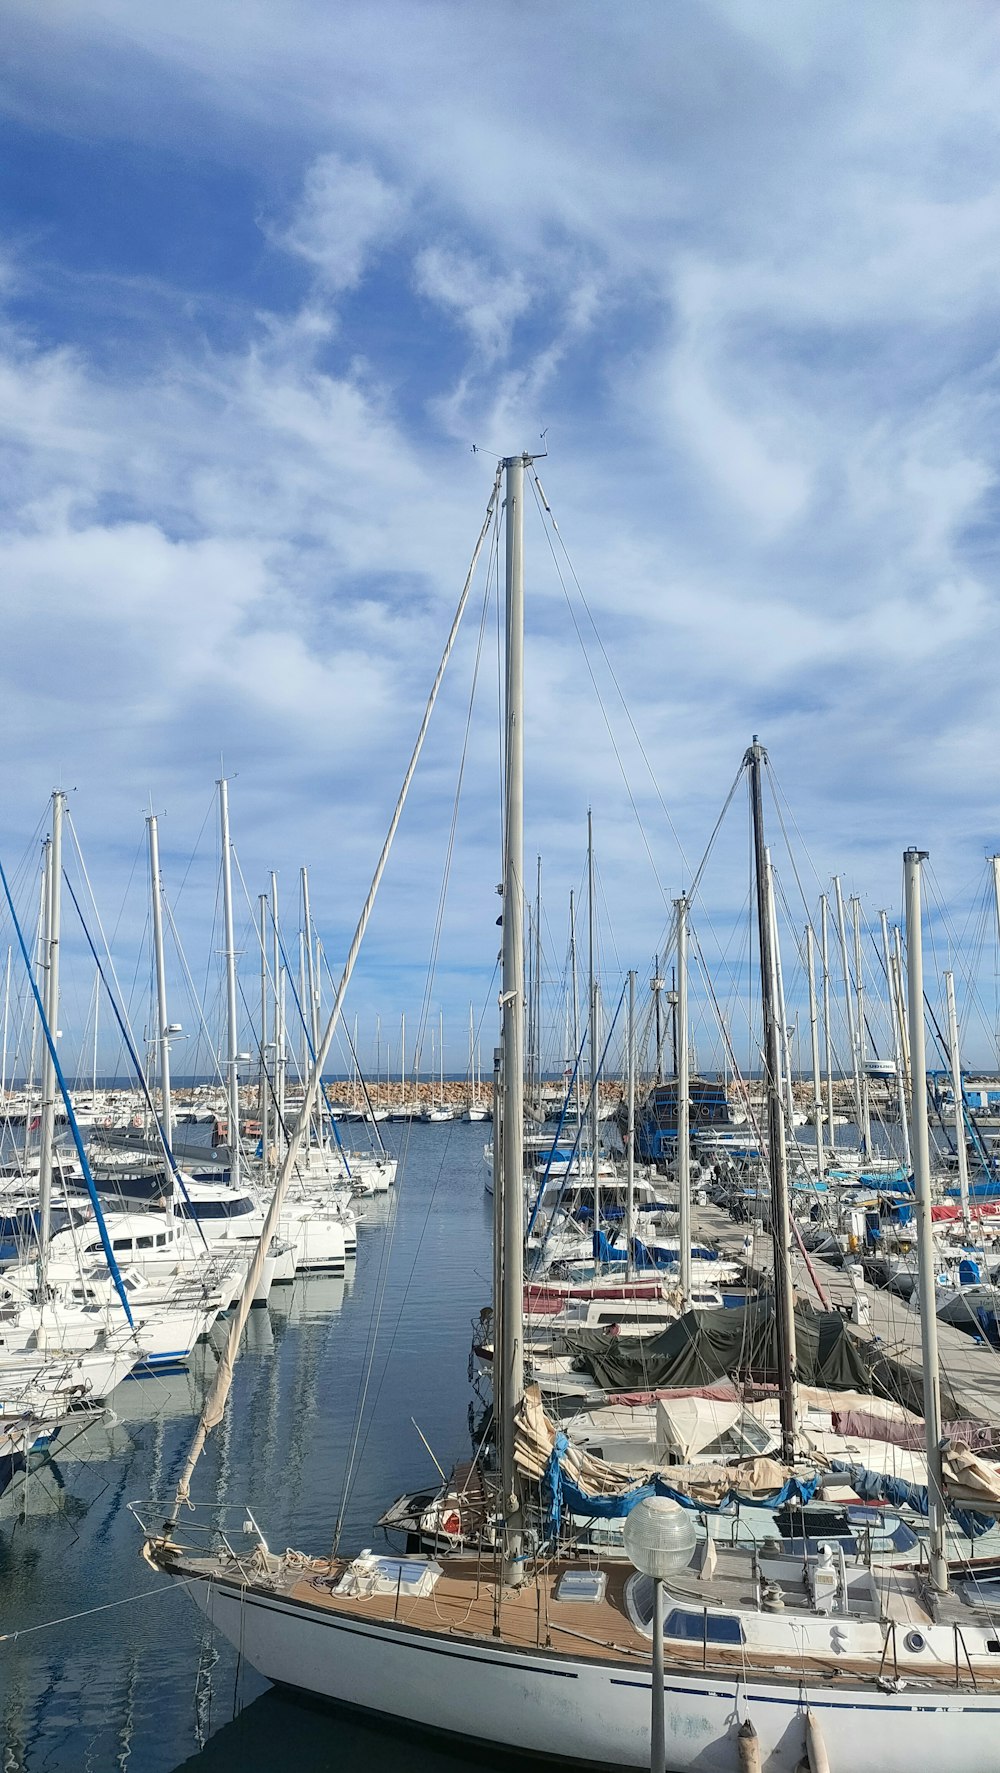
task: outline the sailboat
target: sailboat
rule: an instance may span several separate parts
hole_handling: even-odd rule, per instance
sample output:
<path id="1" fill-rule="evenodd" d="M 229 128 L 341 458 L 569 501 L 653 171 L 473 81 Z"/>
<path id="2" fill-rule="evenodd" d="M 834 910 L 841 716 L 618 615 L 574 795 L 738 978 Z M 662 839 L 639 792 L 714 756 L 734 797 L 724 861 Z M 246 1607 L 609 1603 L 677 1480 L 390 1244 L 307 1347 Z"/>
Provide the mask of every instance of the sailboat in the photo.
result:
<path id="1" fill-rule="evenodd" d="M 182 1581 L 204 1612 L 262 1675 L 289 1688 L 462 1738 L 587 1767 L 649 1767 L 654 1703 L 665 1720 L 667 1761 L 677 1772 L 726 1773 L 755 1766 L 790 1773 L 802 1762 L 849 1773 L 906 1773 L 931 1764 L 941 1773 L 984 1773 L 995 1768 L 1000 1689 L 1000 1638 L 988 1594 L 951 1592 L 944 1552 L 939 1407 L 932 1338 L 925 1363 L 932 1552 L 929 1570 L 880 1573 L 825 1549 L 804 1558 L 729 1547 L 699 1556 L 660 1587 L 624 1562 L 561 1555 L 557 1535 L 539 1541 L 531 1527 L 566 1494 L 558 1437 L 547 1464 L 531 1465 L 539 1443 L 537 1402 L 524 1394 L 523 1142 L 525 994 L 523 943 L 523 489 L 528 456 L 506 459 L 506 765 L 502 982 L 502 1099 L 498 1201 L 496 1410 L 499 1450 L 494 1556 L 320 1556 L 272 1552 L 248 1509 L 243 1543 L 212 1545 L 179 1524 L 207 1432 L 220 1420 L 241 1327 L 239 1312 L 167 1520 L 147 1537 L 143 1552 L 151 1565 Z M 782 1360 L 781 1437 L 786 1455 L 795 1445 L 795 1347 L 771 912 L 765 885 L 760 784 L 763 746 L 751 746 L 766 1051 L 777 1323 Z M 907 864 L 916 1163 L 922 1235 L 930 1239 L 918 859 Z M 298 1124 L 303 1126 L 364 929 L 363 912 Z M 653 1614 L 663 1625 L 667 1661 L 653 1693 Z M 398 816 L 401 797 L 365 908 L 370 908 Z M 429 714 L 428 708 L 404 785 L 408 786 Z"/>

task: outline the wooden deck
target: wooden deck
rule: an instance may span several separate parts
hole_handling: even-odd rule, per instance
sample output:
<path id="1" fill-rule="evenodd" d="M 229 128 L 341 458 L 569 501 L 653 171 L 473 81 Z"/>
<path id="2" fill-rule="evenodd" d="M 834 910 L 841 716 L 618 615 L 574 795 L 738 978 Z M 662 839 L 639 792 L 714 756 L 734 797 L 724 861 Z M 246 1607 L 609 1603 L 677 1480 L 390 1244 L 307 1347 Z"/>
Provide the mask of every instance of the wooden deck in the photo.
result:
<path id="1" fill-rule="evenodd" d="M 582 1569 L 582 1564 L 553 1566 L 517 1591 L 499 1592 L 490 1563 L 449 1557 L 432 1594 L 424 1598 L 391 1595 L 345 1596 L 332 1592 L 347 1566 L 318 1559 L 283 1591 L 289 1600 L 351 1617 L 463 1640 L 497 1644 L 497 1648 L 649 1667 L 651 1644 L 632 1624 L 624 1605 L 624 1587 L 633 1572 L 629 1565 L 604 1564 L 608 1582 L 604 1599 L 596 1603 L 556 1600 L 555 1587 L 564 1568 Z M 796 1684 L 805 1676 L 834 1686 L 873 1682 L 879 1677 L 871 1662 L 798 1653 L 792 1665 L 749 1647 L 666 1640 L 666 1664 L 690 1673 L 709 1672 L 731 1678 L 753 1673 Z M 879 1584 L 888 1617 L 900 1628 L 930 1620 L 915 1602 L 902 1572 L 896 1578 Z M 904 1654 L 901 1633 L 894 1651 L 887 1647 L 886 1676 L 902 1672 L 913 1685 L 942 1684 Z M 1000 1672 L 977 1663 L 974 1681 L 963 1666 L 953 1687 L 1000 1688 Z M 701 1605 L 707 1596 L 684 1592 L 684 1584 L 671 1584 L 672 1597 L 682 1605 Z M 749 1594 L 721 1596 L 717 1577 L 710 1584 L 715 1603 L 749 1602 Z"/>

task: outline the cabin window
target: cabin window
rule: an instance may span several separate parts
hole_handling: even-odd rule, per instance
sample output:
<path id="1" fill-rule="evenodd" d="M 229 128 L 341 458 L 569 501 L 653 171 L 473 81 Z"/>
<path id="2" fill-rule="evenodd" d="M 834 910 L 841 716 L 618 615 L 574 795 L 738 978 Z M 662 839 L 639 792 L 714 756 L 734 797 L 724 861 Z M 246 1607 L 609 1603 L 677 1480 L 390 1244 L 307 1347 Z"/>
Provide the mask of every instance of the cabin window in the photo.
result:
<path id="1" fill-rule="evenodd" d="M 159 1234 L 155 1240 L 155 1246 L 158 1248 L 166 1245 L 167 1239 L 165 1234 Z"/>
<path id="2" fill-rule="evenodd" d="M 134 1241 L 130 1238 L 120 1238 L 114 1240 L 112 1247 L 114 1251 L 132 1250 Z"/>
<path id="3" fill-rule="evenodd" d="M 664 1625 L 664 1635 L 687 1641 L 723 1644 L 741 1644 L 743 1640 L 742 1628 L 738 1618 L 724 1615 L 716 1615 L 682 1609 L 674 1609 L 667 1615 Z"/>
<path id="4" fill-rule="evenodd" d="M 664 1624 L 664 1635 L 687 1642 L 727 1645 L 741 1645 L 745 1640 L 739 1617 L 697 1609 L 674 1607 L 667 1612 Z M 650 1636 L 652 1631 L 653 1599 L 653 1583 L 651 1578 L 638 1574 L 628 1582 L 627 1603 L 635 1624 L 644 1635 Z"/>
<path id="5" fill-rule="evenodd" d="M 150 1235 L 136 1240 L 136 1249 L 149 1249 L 153 1248 L 154 1240 Z"/>

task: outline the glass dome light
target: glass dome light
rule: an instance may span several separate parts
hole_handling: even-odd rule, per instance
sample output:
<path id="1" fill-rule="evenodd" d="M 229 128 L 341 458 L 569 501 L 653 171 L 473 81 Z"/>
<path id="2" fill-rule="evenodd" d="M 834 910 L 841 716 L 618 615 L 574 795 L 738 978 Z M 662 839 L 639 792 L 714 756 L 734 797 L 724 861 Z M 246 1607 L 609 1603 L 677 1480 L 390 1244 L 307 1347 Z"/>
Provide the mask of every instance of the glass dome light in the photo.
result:
<path id="1" fill-rule="evenodd" d="M 623 1535 L 624 1549 L 630 1561 L 642 1573 L 655 1579 L 664 1579 L 688 1565 L 696 1544 L 696 1530 L 690 1511 L 670 1498 L 654 1496 L 642 1499 L 630 1512 L 626 1519 Z"/>

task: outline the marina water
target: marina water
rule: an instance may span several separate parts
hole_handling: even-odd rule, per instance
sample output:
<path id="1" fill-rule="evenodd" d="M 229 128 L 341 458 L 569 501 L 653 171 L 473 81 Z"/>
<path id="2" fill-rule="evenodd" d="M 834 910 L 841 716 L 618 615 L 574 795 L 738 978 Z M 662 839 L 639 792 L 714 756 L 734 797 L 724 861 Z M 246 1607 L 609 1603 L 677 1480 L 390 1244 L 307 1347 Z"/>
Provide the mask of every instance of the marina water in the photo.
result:
<path id="1" fill-rule="evenodd" d="M 414 1743 L 351 1713 L 322 1710 L 273 1691 L 208 1626 L 192 1600 L 148 1569 L 140 1556 L 141 1532 L 128 1504 L 155 1521 L 148 1502 L 170 1498 L 226 1326 L 222 1321 L 183 1372 L 129 1380 L 113 1394 L 109 1421 L 72 1440 L 68 1430 L 32 1486 L 24 1520 L 0 1512 L 0 1632 L 10 1634 L 0 1645 L 1 1773 L 165 1773 L 181 1767 L 216 1773 L 273 1773 L 278 1766 L 372 1772 L 402 1765 L 431 1773 L 484 1765 L 444 1746 Z M 490 1128 L 456 1123 L 385 1127 L 386 1141 L 402 1158 L 397 1189 L 359 1204 L 358 1252 L 345 1277 L 300 1277 L 250 1316 L 227 1418 L 211 1437 L 192 1491 L 202 1521 L 213 1503 L 239 1536 L 243 1506 L 250 1502 L 271 1546 L 327 1554 L 339 1510 L 361 1392 L 368 1378 L 354 1482 L 345 1514 L 342 1547 L 352 1551 L 379 1542 L 372 1524 L 399 1492 L 436 1480 L 412 1417 L 445 1469 L 470 1451 L 468 1362 L 472 1321 L 491 1294 L 491 1207 L 484 1189 L 483 1147 Z"/>

